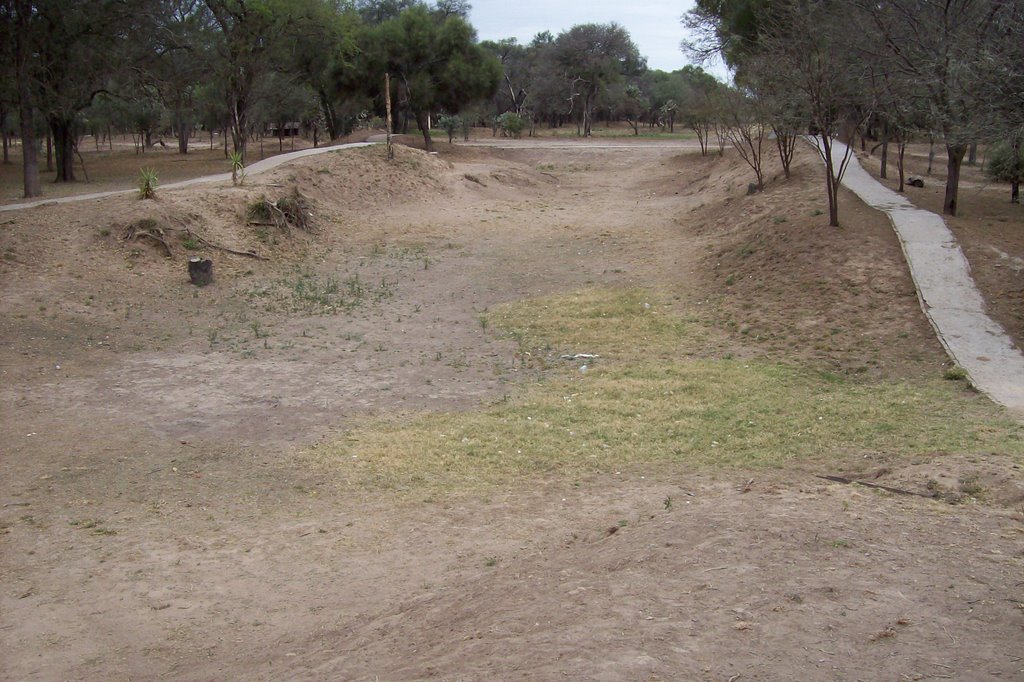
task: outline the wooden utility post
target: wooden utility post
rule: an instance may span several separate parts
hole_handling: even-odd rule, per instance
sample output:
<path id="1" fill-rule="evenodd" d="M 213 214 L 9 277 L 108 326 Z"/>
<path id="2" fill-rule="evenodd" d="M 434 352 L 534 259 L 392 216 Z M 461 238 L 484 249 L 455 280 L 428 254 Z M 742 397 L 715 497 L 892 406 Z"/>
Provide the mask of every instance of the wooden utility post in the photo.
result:
<path id="1" fill-rule="evenodd" d="M 389 161 L 394 159 L 394 152 L 392 144 L 392 117 L 391 108 L 390 85 L 390 76 L 387 72 L 385 75 L 385 92 L 386 114 L 386 126 L 387 130 L 386 135 L 387 158 Z"/>

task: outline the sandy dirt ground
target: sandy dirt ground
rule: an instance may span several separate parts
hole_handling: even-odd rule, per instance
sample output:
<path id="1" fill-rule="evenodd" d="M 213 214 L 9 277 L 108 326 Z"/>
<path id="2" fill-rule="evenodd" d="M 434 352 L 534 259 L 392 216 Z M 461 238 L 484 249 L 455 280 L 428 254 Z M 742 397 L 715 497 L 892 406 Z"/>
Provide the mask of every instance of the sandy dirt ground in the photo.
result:
<path id="1" fill-rule="evenodd" d="M 921 313 L 887 221 L 845 196 L 851 228 L 824 233 L 817 159 L 804 152 L 792 184 L 772 182 L 764 194 L 746 198 L 747 171 L 733 159 L 706 159 L 679 145 L 630 149 L 450 149 L 435 157 L 402 146 L 390 166 L 372 148 L 308 159 L 236 188 L 213 186 L 160 195 L 154 203 L 123 197 L 80 205 L 42 207 L 7 217 L 0 228 L 0 427 L 2 434 L 0 506 L 0 678 L 12 680 L 430 679 L 757 680 L 1024 679 L 1024 486 L 1019 464 L 1000 458 L 923 458 L 896 464 L 855 458 L 853 470 L 902 489 L 924 491 L 925 481 L 958 481 L 969 471 L 999 493 L 984 503 L 961 504 L 827 483 L 807 471 L 690 471 L 664 466 L 627 468 L 582 481 L 530 480 L 485 493 L 431 495 L 360 488 L 302 454 L 366 417 L 478 408 L 539 377 L 541 369 L 522 367 L 511 344 L 480 323 L 479 314 L 494 304 L 594 285 L 650 287 L 715 309 L 724 331 L 709 351 L 794 359 L 838 371 L 888 377 L 934 372 L 946 361 Z M 284 196 L 294 184 L 312 201 L 317 233 L 286 233 L 246 224 L 245 206 L 258 198 Z M 189 285 L 182 263 L 193 252 L 214 258 L 216 282 L 203 290 Z M 125 241 L 126 229 L 148 218 L 162 225 L 173 259 L 151 240 Z M 191 236 L 269 258 L 261 261 L 196 244 Z"/>

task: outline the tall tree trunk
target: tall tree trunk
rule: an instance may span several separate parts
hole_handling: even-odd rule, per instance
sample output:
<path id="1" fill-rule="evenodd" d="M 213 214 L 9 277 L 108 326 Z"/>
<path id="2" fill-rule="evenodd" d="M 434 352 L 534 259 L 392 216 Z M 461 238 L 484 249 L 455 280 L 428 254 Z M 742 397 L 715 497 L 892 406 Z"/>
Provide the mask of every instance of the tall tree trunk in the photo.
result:
<path id="1" fill-rule="evenodd" d="M 53 158 L 53 138 L 51 129 L 47 126 L 46 135 L 46 171 L 54 171 Z"/>
<path id="2" fill-rule="evenodd" d="M 56 159 L 56 173 L 55 182 L 71 182 L 75 181 L 74 172 L 74 146 L 73 121 L 59 116 L 50 116 L 50 128 L 52 132 Z"/>
<path id="3" fill-rule="evenodd" d="M 592 109 L 593 103 L 593 95 L 592 90 L 588 88 L 584 97 L 583 112 L 583 118 L 582 137 L 590 137 L 592 132 L 592 119 L 593 113 Z"/>
<path id="4" fill-rule="evenodd" d="M 324 89 L 319 89 L 318 94 L 327 129 L 328 134 L 332 142 L 341 136 L 336 114 L 330 98 Z"/>
<path id="5" fill-rule="evenodd" d="M 32 99 L 29 68 L 32 58 L 32 48 L 28 43 L 30 36 L 30 23 L 32 12 L 32 3 L 27 0 L 18 0 L 15 4 L 16 17 L 14 34 L 15 42 L 15 61 L 17 78 L 18 106 L 23 162 L 23 180 L 24 198 L 41 196 L 41 187 L 38 169 L 37 142 L 34 127 L 34 108 Z"/>
<path id="6" fill-rule="evenodd" d="M 244 164 L 246 160 L 246 152 L 248 137 L 247 133 L 248 129 L 248 114 L 244 101 L 236 100 L 231 113 L 231 132 L 233 148 L 234 152 L 241 155 Z"/>
<path id="7" fill-rule="evenodd" d="M 887 179 L 887 165 L 888 157 L 889 135 L 889 126 L 887 120 L 883 125 L 883 135 L 881 155 L 880 166 L 880 178 Z"/>
<path id="8" fill-rule="evenodd" d="M 188 155 L 188 146 L 192 130 L 192 124 L 186 112 L 186 107 L 183 101 L 179 101 L 174 116 L 175 128 L 177 133 L 178 147 L 178 153 L 184 155 Z"/>
<path id="9" fill-rule="evenodd" d="M 943 207 L 944 213 L 951 216 L 956 216 L 958 207 L 957 198 L 961 166 L 967 147 L 962 144 L 950 145 L 946 144 L 948 160 L 947 165 L 947 179 Z"/>
<path id="10" fill-rule="evenodd" d="M 1014 138 L 1012 145 L 1012 156 L 1017 167 L 1017 171 L 1011 184 L 1011 203 L 1016 204 L 1020 204 L 1020 182 L 1021 170 L 1020 166 L 1021 152 L 1021 139 L 1019 136 Z"/>
<path id="11" fill-rule="evenodd" d="M 3 165 L 10 165 L 9 150 L 9 140 L 6 126 L 7 112 L 7 110 L 0 111 L 0 134 L 2 134 L 3 158 Z"/>
<path id="12" fill-rule="evenodd" d="M 934 146 L 934 135 L 929 134 L 929 143 L 928 164 L 926 173 L 928 176 L 932 176 L 933 164 L 935 155 Z"/>
<path id="13" fill-rule="evenodd" d="M 839 183 L 837 182 L 834 170 L 834 161 L 832 151 L 832 141 L 827 133 L 820 133 L 822 155 L 826 165 L 826 178 L 827 192 L 829 204 L 829 225 L 833 227 L 839 227 L 838 210 L 838 203 Z"/>
<path id="14" fill-rule="evenodd" d="M 967 162 L 969 166 L 975 166 L 977 162 L 977 156 L 978 142 L 971 142 L 969 147 L 968 154 L 968 158 Z"/>
<path id="15" fill-rule="evenodd" d="M 429 121 L 427 113 L 423 111 L 417 111 L 415 114 L 416 123 L 423 135 L 426 151 L 432 151 L 433 147 L 432 140 L 430 136 L 429 125 Z"/>
<path id="16" fill-rule="evenodd" d="M 901 137 L 898 143 L 897 167 L 899 176 L 899 186 L 898 191 L 903 192 L 905 188 L 905 168 L 904 164 L 906 145 L 906 140 Z"/>

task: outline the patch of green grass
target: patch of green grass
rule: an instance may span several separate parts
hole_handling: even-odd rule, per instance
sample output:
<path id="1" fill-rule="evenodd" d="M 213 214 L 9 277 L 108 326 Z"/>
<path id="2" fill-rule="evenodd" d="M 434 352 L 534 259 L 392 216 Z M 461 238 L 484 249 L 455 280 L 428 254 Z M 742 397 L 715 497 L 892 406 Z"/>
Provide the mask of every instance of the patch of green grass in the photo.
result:
<path id="1" fill-rule="evenodd" d="M 564 353 L 582 353 L 599 354 L 603 360 L 616 359 L 626 360 L 659 357 L 675 357 L 696 352 L 702 341 L 702 331 L 692 318 L 683 318 L 670 309 L 667 299 L 651 292 L 636 290 L 589 289 L 567 295 L 534 299 L 492 309 L 485 317 L 491 327 L 502 331 L 518 343 L 522 351 L 537 355 L 556 355 Z"/>
<path id="2" fill-rule="evenodd" d="M 992 403 L 938 378 L 929 381 L 868 383 L 786 365 L 755 361 L 685 358 L 700 345 L 699 326 L 665 309 L 652 293 L 593 290 L 560 297 L 522 302 L 493 310 L 489 317 L 495 326 L 516 338 L 522 348 L 547 353 L 569 351 L 601 354 L 601 360 L 584 374 L 567 361 L 544 382 L 523 386 L 507 400 L 477 412 L 422 414 L 406 421 L 368 421 L 342 441 L 316 450 L 317 459 L 343 469 L 350 481 L 387 488 L 430 487 L 461 489 L 506 483 L 532 476 L 560 476 L 572 480 L 587 474 L 616 471 L 637 464 L 671 463 L 687 469 L 706 467 L 778 467 L 797 460 L 827 460 L 862 453 L 921 454 L 935 452 L 997 451 L 1024 456 L 1024 428 Z"/>

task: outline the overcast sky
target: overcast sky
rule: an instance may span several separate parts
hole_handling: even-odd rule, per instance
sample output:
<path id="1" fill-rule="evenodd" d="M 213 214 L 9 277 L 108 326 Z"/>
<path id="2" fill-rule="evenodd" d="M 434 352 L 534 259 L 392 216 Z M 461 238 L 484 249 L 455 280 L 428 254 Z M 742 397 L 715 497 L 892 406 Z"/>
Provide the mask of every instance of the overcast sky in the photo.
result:
<path id="1" fill-rule="evenodd" d="M 643 0 L 639 3 L 620 0 L 562 1 L 558 0 L 469 0 L 472 7 L 470 18 L 481 40 L 496 40 L 515 36 L 521 44 L 529 43 L 537 33 L 548 30 L 555 35 L 577 24 L 617 22 L 628 30 L 642 55 L 646 56 L 650 68 L 672 71 L 686 65 L 688 61 L 678 47 L 685 34 L 679 18 L 693 5 L 692 0 Z M 721 79 L 725 76 L 724 67 L 706 67 Z"/>

